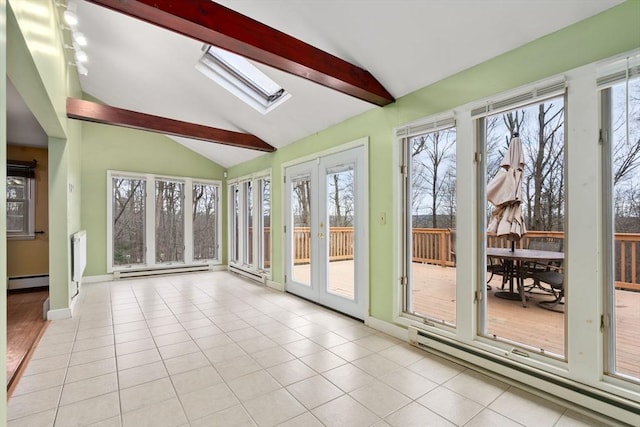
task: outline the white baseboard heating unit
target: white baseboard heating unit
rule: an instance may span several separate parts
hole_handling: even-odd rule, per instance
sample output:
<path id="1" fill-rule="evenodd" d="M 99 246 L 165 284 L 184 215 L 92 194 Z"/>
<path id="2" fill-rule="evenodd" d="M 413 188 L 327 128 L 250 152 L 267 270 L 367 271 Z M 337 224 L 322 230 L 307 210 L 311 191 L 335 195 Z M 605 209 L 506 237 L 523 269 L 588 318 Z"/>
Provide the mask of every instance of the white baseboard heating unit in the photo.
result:
<path id="1" fill-rule="evenodd" d="M 138 277 L 177 273 L 193 272 L 204 271 L 208 271 L 212 268 L 207 264 L 202 265 L 190 266 L 181 266 L 157 268 L 130 270 L 126 270 L 114 271 L 113 274 L 114 279 L 119 279 L 133 277 Z"/>
<path id="2" fill-rule="evenodd" d="M 230 272 L 238 274 L 251 279 L 259 282 L 266 285 L 266 277 L 261 274 L 260 273 L 244 269 L 234 265 L 229 265 L 228 270 Z"/>
<path id="3" fill-rule="evenodd" d="M 82 230 L 72 234 L 72 280 L 77 283 L 81 282 L 84 271 L 86 267 L 87 260 L 86 255 L 86 230 Z"/>

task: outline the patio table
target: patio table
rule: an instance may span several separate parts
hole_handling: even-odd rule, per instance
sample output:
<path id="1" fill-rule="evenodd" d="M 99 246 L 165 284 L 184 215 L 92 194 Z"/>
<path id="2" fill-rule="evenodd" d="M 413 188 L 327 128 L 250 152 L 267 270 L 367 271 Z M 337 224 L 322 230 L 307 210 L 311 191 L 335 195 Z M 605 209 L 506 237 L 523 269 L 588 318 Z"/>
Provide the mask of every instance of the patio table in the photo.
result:
<path id="1" fill-rule="evenodd" d="M 493 258 L 498 258 L 504 261 L 505 269 L 505 273 L 509 282 L 509 290 L 496 292 L 495 295 L 500 298 L 515 300 L 521 300 L 524 308 L 527 306 L 523 283 L 525 278 L 525 272 L 523 267 L 526 262 L 536 262 L 540 263 L 547 262 L 560 262 L 564 261 L 564 252 L 549 251 L 529 249 L 516 249 L 512 250 L 508 248 L 486 248 L 486 256 Z M 514 279 L 516 280 L 517 292 L 514 289 Z"/>

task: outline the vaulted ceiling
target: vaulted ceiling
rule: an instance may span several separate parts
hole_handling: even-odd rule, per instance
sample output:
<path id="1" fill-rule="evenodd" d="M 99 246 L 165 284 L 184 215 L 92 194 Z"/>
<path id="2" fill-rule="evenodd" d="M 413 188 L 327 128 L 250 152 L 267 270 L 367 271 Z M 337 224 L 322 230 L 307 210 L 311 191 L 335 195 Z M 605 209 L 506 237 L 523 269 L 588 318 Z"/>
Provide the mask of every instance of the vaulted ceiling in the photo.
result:
<path id="1" fill-rule="evenodd" d="M 623 0 L 507 0 L 344 0 L 338 1 L 316 0 L 219 0 L 220 4 L 367 71 L 396 99 L 430 84 L 619 4 Z M 368 110 L 382 107 L 303 78 L 256 62 L 256 66 L 292 94 L 292 98 L 266 115 L 259 113 L 197 71 L 194 66 L 202 55 L 202 42 L 85 0 L 68 0 L 77 5 L 78 28 L 87 38 L 88 74 L 79 77 L 83 91 L 110 106 L 229 131 L 251 134 L 275 147 L 280 148 Z M 173 135 L 175 141 L 225 167 L 229 167 L 262 155 L 262 152 Z M 178 5 L 182 2 L 166 0 L 160 3 Z"/>

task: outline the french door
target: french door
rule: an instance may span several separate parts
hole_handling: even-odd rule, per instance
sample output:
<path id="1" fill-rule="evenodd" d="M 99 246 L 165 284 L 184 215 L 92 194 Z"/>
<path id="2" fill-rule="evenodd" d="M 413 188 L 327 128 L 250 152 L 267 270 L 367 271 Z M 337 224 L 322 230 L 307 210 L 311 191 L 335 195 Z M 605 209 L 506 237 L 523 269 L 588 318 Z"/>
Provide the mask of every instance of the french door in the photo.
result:
<path id="1" fill-rule="evenodd" d="M 361 146 L 285 168 L 285 287 L 287 291 L 363 320 L 367 312 L 368 271 L 367 216 L 367 178 L 364 146 Z"/>

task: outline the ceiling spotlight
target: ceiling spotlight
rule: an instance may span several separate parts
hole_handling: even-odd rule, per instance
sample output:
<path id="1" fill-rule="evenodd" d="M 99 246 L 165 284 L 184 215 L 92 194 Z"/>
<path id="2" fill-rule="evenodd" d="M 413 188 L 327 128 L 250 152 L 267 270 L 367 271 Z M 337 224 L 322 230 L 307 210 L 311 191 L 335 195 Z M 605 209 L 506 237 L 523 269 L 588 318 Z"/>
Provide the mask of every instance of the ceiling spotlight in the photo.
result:
<path id="1" fill-rule="evenodd" d="M 76 50 L 75 56 L 76 60 L 78 63 L 82 63 L 87 62 L 88 58 L 87 54 L 84 51 L 80 50 Z"/>
<path id="2" fill-rule="evenodd" d="M 88 69 L 82 63 L 78 63 L 77 65 L 77 69 L 79 74 L 85 76 L 88 74 Z"/>
<path id="3" fill-rule="evenodd" d="M 80 32 L 73 32 L 73 38 L 75 42 L 79 46 L 83 47 L 87 45 L 88 41 L 84 34 Z"/>
<path id="4" fill-rule="evenodd" d="M 78 17 L 76 13 L 76 5 L 75 3 L 69 2 L 67 5 L 67 9 L 64 13 L 63 16 L 66 23 L 71 27 L 75 27 L 78 23 Z"/>

